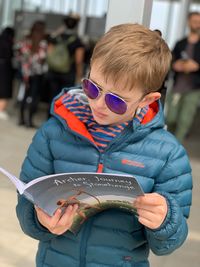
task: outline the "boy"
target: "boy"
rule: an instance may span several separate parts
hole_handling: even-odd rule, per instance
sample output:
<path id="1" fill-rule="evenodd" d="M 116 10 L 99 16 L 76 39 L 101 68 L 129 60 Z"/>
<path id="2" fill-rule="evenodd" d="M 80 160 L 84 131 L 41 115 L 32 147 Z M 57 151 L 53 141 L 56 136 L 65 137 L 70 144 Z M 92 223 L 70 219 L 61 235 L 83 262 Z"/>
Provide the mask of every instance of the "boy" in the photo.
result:
<path id="1" fill-rule="evenodd" d="M 72 267 L 83 266 L 89 267 L 124 266 L 145 267 L 149 266 L 148 257 L 150 248 L 157 255 L 169 254 L 183 243 L 187 235 L 187 224 L 186 219 L 189 215 L 192 185 L 190 165 L 185 151 L 172 135 L 163 129 L 164 124 L 162 109 L 158 100 L 161 94 L 157 92 L 161 85 L 170 65 L 171 55 L 168 47 L 158 34 L 137 24 L 123 24 L 114 27 L 100 39 L 95 48 L 91 60 L 91 70 L 88 78 L 83 79 L 82 86 L 83 90 L 64 91 L 57 97 L 52 105 L 52 117 L 37 131 L 22 167 L 21 178 L 25 183 L 41 175 L 65 172 L 77 172 L 81 171 L 130 174 L 136 177 L 146 194 L 137 198 L 133 205 L 137 208 L 138 216 L 113 209 L 99 213 L 86 221 L 78 234 L 74 235 L 68 230 L 71 224 L 77 209 L 76 205 L 68 207 L 62 216 L 59 208 L 51 218 L 20 195 L 17 207 L 17 214 L 23 231 L 30 236 L 40 241 L 36 261 L 38 267 L 47 266 L 53 266 L 57 267 L 68 266 Z"/>

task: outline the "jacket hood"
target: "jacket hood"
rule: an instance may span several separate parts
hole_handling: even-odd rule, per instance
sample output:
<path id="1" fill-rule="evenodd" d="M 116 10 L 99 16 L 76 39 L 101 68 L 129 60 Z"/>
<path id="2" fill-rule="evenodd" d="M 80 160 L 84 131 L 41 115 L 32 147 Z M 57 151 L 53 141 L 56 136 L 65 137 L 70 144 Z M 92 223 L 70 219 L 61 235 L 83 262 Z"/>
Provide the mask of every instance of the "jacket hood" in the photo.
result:
<path id="1" fill-rule="evenodd" d="M 84 104 L 88 104 L 87 98 L 82 89 L 75 87 L 69 88 L 64 88 L 61 93 L 54 98 L 52 102 L 51 109 L 51 115 L 57 118 L 64 126 L 64 127 L 68 127 L 79 134 L 83 135 L 93 141 L 92 137 L 86 128 L 86 126 L 63 104 L 63 99 L 65 98 L 66 94 L 75 95 L 76 99 Z M 140 132 L 140 137 L 147 134 L 156 129 L 163 128 L 164 126 L 164 116 L 162 106 L 160 101 L 156 101 L 149 106 L 149 109 L 142 121 L 141 124 L 137 124 L 133 121 L 132 125 L 133 127 L 133 131 Z"/>

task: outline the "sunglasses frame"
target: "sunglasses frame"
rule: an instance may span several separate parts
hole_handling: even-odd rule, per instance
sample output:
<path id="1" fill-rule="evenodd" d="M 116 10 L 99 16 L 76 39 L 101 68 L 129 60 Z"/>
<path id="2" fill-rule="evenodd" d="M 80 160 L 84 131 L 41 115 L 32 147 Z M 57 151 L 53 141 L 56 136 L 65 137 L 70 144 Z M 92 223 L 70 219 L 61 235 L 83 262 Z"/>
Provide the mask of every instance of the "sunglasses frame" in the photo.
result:
<path id="1" fill-rule="evenodd" d="M 86 90 L 85 92 L 83 84 L 82 87 L 88 98 L 93 99 L 91 100 L 95 100 L 98 99 L 103 93 L 104 97 L 104 100 L 109 110 L 116 114 L 122 115 L 126 113 L 128 107 L 126 101 L 122 98 L 119 96 L 115 94 L 110 92 L 104 93 L 102 92 L 102 88 L 96 84 L 91 80 L 88 78 L 83 78 L 82 81 L 82 85 L 84 81 L 88 81 L 93 85 L 94 85 L 98 92 L 98 94 L 96 98 L 91 98 L 91 97 L 87 95 Z M 122 113 L 117 112 L 112 110 L 106 100 L 106 96 L 109 95 L 113 96 L 117 99 L 121 100 L 126 106 L 126 108 L 124 112 Z"/>

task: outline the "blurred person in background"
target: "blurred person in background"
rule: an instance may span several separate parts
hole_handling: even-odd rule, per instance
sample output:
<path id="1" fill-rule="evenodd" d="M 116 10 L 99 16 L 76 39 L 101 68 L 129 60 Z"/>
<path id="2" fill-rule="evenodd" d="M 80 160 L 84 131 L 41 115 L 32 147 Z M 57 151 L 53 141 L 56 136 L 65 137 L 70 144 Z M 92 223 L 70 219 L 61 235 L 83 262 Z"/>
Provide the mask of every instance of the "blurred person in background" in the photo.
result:
<path id="1" fill-rule="evenodd" d="M 77 14 L 69 14 L 64 20 L 64 25 L 56 32 L 49 37 L 48 53 L 47 60 L 49 69 L 47 78 L 49 86 L 49 104 L 52 100 L 64 87 L 70 87 L 80 83 L 83 75 L 84 59 L 84 51 L 85 53 L 84 45 L 82 41 L 77 34 L 77 28 L 80 18 Z M 69 66 L 64 67 L 64 62 L 62 66 L 60 66 L 60 62 L 62 64 L 62 60 L 64 60 L 64 56 L 65 52 L 69 54 Z M 59 54 L 56 54 L 55 50 L 57 45 L 60 45 L 61 49 L 63 48 L 67 51 L 61 51 L 61 60 Z M 58 62 L 58 66 L 54 65 L 55 62 Z"/>
<path id="2" fill-rule="evenodd" d="M 13 75 L 14 73 L 12 65 L 13 53 L 14 30 L 13 28 L 7 27 L 2 32 L 0 36 L 0 119 L 1 119 L 5 120 L 9 118 L 7 113 L 7 109 L 8 101 L 12 96 L 12 91 Z"/>
<path id="3" fill-rule="evenodd" d="M 42 21 L 36 21 L 31 28 L 29 36 L 22 41 L 17 45 L 16 54 L 17 59 L 20 63 L 21 72 L 25 90 L 20 104 L 19 120 L 18 123 L 20 125 L 24 125 L 28 127 L 34 127 L 33 121 L 33 117 L 36 112 L 43 84 L 43 76 L 47 71 L 46 57 L 47 51 L 47 43 L 45 40 L 45 23 Z"/>
<path id="4" fill-rule="evenodd" d="M 161 96 L 160 100 L 163 108 L 164 110 L 166 96 L 167 86 L 166 87 L 167 79 L 168 75 L 167 74 L 162 85 L 159 91 L 161 94 Z M 155 29 L 154 32 L 156 33 L 161 37 L 162 37 L 162 33 L 159 29 Z"/>
<path id="5" fill-rule="evenodd" d="M 84 69 L 83 74 L 84 72 L 84 77 L 87 76 L 90 70 L 90 62 L 93 51 L 96 44 L 98 40 L 98 38 L 92 38 L 85 36 L 84 44 L 85 48 L 84 59 Z"/>
<path id="6" fill-rule="evenodd" d="M 173 51 L 172 70 L 174 74 L 174 85 L 171 92 L 168 97 L 167 106 L 167 121 L 168 129 L 173 132 L 180 142 L 183 142 L 189 131 L 192 125 L 198 106 L 200 102 L 200 32 L 200 12 L 191 12 L 188 17 L 188 23 L 190 31 L 188 36 L 181 40 L 177 42 Z"/>

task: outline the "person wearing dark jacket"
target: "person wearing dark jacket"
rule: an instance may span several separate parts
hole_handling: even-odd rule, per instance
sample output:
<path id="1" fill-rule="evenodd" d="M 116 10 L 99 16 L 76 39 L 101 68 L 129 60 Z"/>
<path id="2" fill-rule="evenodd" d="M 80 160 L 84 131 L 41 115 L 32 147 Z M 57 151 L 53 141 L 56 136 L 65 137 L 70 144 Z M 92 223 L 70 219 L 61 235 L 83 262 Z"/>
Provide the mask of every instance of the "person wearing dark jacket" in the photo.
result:
<path id="1" fill-rule="evenodd" d="M 49 69 L 47 79 L 49 90 L 48 98 L 49 106 L 48 115 L 49 117 L 50 106 L 51 102 L 56 95 L 61 92 L 63 87 L 70 87 L 76 84 L 80 84 L 83 73 L 84 51 L 85 51 L 83 42 L 77 33 L 77 27 L 80 19 L 78 15 L 74 14 L 69 14 L 64 20 L 64 25 L 56 32 L 50 36 L 48 40 L 49 44 L 48 48 L 47 61 L 49 64 Z M 69 55 L 68 61 L 70 66 L 65 69 L 59 67 L 55 68 L 55 66 L 51 65 L 49 60 L 51 53 L 53 53 L 55 46 L 63 43 L 66 51 Z M 64 55 L 62 52 L 63 56 L 59 61 L 64 60 Z M 56 59 L 53 60 L 56 61 Z"/>
<path id="2" fill-rule="evenodd" d="M 4 120 L 8 119 L 7 109 L 8 101 L 12 96 L 12 87 L 13 77 L 14 71 L 12 66 L 13 52 L 14 31 L 14 29 L 9 27 L 6 27 L 2 32 L 0 36 L 0 119 Z"/>
<path id="3" fill-rule="evenodd" d="M 173 132 L 180 142 L 183 142 L 186 136 L 189 132 L 191 127 L 198 107 L 200 102 L 200 13 L 196 12 L 191 12 L 188 17 L 188 21 L 190 32 L 188 36 L 181 40 L 177 42 L 174 49 L 172 53 L 173 55 L 172 69 L 174 74 L 174 85 L 171 94 L 169 94 L 167 109 L 167 121 L 168 129 Z"/>

